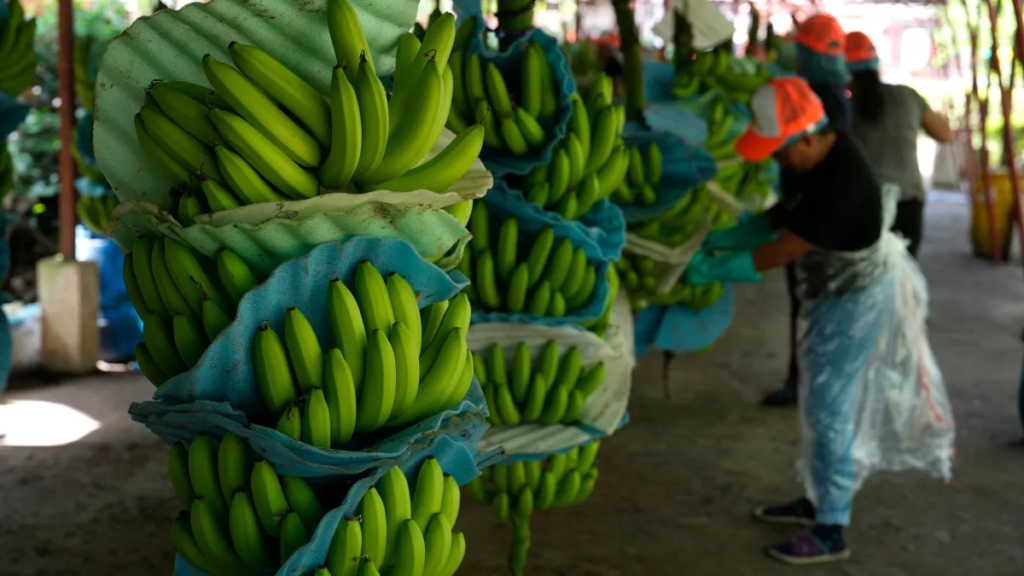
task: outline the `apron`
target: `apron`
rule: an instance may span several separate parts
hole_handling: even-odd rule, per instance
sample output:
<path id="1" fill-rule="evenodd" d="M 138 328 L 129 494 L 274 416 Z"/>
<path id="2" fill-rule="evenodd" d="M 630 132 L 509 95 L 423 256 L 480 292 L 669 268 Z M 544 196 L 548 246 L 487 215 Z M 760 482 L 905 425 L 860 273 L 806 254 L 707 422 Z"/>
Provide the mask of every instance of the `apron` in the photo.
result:
<path id="1" fill-rule="evenodd" d="M 926 282 L 902 239 L 889 231 L 899 190 L 888 189 L 884 201 L 883 232 L 878 243 L 858 252 L 816 251 L 804 257 L 797 265 L 804 291 L 806 329 L 800 343 L 801 364 L 808 380 L 800 389 L 802 445 L 797 467 L 820 524 L 849 525 L 853 496 L 868 476 L 875 471 L 917 469 L 947 480 L 951 475 L 955 431 L 949 399 L 928 342 L 925 324 L 928 300 Z"/>

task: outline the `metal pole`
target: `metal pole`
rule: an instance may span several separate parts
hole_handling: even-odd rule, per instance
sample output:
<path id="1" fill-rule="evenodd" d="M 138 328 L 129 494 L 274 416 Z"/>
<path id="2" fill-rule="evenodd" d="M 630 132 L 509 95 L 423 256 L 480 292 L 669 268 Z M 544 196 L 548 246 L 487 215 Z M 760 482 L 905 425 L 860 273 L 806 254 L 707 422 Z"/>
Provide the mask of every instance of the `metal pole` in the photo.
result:
<path id="1" fill-rule="evenodd" d="M 74 182 L 76 174 L 72 151 L 74 145 L 75 105 L 73 58 L 74 51 L 73 12 L 72 0 L 59 0 L 58 22 L 59 61 L 58 76 L 59 81 L 58 94 L 61 101 L 60 110 L 60 131 L 59 178 L 60 182 L 59 203 L 59 242 L 61 254 L 66 258 L 74 260 L 75 256 L 75 233 L 76 219 Z"/>
<path id="2" fill-rule="evenodd" d="M 1007 88 L 1003 83 L 1003 76 L 998 57 L 998 40 L 997 23 L 998 13 L 992 0 L 986 0 L 991 23 L 992 49 L 992 66 L 995 70 L 1000 92 L 1001 104 L 1004 120 L 1003 132 L 1004 142 L 1004 157 L 1008 159 L 1007 168 L 1014 200 L 1013 204 L 1021 242 L 1024 247 L 1024 213 L 1021 206 L 1020 197 L 1020 188 L 1013 141 L 1013 132 L 1011 123 L 1012 107 L 1012 80 Z M 1024 250 L 1022 250 L 1022 263 L 1024 263 Z M 1011 66 L 1015 65 L 1011 60 Z"/>

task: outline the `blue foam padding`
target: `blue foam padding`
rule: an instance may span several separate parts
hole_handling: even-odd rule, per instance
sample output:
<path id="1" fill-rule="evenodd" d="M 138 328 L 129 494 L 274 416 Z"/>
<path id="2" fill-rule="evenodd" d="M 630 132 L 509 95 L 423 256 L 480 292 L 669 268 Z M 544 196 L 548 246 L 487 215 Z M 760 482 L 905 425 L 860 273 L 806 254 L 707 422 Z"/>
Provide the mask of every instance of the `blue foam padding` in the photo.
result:
<path id="1" fill-rule="evenodd" d="M 411 486 L 415 483 L 420 465 L 427 456 L 434 456 L 439 462 L 444 472 L 451 475 L 462 485 L 479 475 L 474 459 L 473 449 L 465 443 L 445 437 L 439 437 L 428 446 L 412 453 L 399 462 L 390 462 L 354 484 L 349 488 L 341 504 L 326 514 L 310 538 L 310 542 L 295 552 L 276 572 L 276 576 L 287 576 L 310 575 L 317 568 L 325 563 L 335 531 L 345 517 L 356 514 L 363 495 L 394 465 L 398 465 L 404 472 Z M 174 576 L 210 576 L 192 566 L 181 557 L 177 555 L 174 570 Z M 289 475 L 278 468 L 278 474 Z"/>
<path id="2" fill-rule="evenodd" d="M 333 342 L 327 316 L 327 289 L 331 280 L 339 278 L 348 286 L 353 286 L 356 265 L 369 260 L 385 278 L 392 273 L 398 273 L 406 278 L 418 296 L 420 307 L 456 296 L 466 284 L 459 285 L 441 269 L 425 260 L 404 240 L 357 237 L 344 243 L 322 244 L 303 256 L 281 264 L 264 283 L 247 293 L 240 301 L 235 319 L 206 350 L 196 367 L 167 381 L 157 389 L 153 399 L 178 403 L 199 401 L 228 402 L 236 409 L 251 415 L 262 411 L 264 406 L 256 385 L 252 361 L 251 342 L 261 322 L 266 320 L 279 334 L 283 334 L 284 316 L 288 307 L 297 306 L 311 323 L 323 347 L 330 348 Z"/>
<path id="3" fill-rule="evenodd" d="M 624 131 L 623 138 L 628 145 L 638 145 L 641 153 L 646 162 L 647 146 L 652 141 L 657 143 L 662 153 L 662 179 L 656 187 L 657 201 L 651 205 L 641 205 L 637 204 L 620 206 L 627 224 L 645 221 L 654 218 L 670 209 L 690 192 L 696 185 L 713 179 L 717 173 L 717 166 L 713 158 L 702 148 L 688 145 L 675 134 L 664 131 L 647 131 L 630 122 Z"/>
<path id="4" fill-rule="evenodd" d="M 672 91 L 675 80 L 676 73 L 674 64 L 670 62 L 659 62 L 648 60 L 643 60 L 643 81 L 645 98 L 648 104 L 664 101 L 672 101 L 677 100 Z"/>
<path id="5" fill-rule="evenodd" d="M 610 261 L 619 260 L 625 241 L 626 224 L 621 210 L 607 199 L 600 200 L 579 220 L 565 220 L 558 212 L 547 211 L 526 200 L 522 192 L 509 186 L 505 181 L 499 179 L 484 198 L 490 210 L 500 209 L 503 214 L 516 217 L 521 224 L 526 221 L 537 222 L 543 227 L 550 226 L 556 229 L 566 229 L 574 245 L 583 247 L 589 258 Z"/>
<path id="6" fill-rule="evenodd" d="M 735 298 L 732 286 L 727 284 L 719 301 L 708 309 L 696 311 L 681 305 L 669 306 L 650 306 L 637 313 L 635 319 L 635 344 L 637 357 L 643 356 L 651 346 L 673 353 L 687 353 L 699 351 L 715 342 L 725 331 L 731 323 L 735 306 Z"/>
<path id="7" fill-rule="evenodd" d="M 0 91 L 0 145 L 6 145 L 6 138 L 10 134 L 23 122 L 29 111 L 30 107 L 12 96 Z"/>

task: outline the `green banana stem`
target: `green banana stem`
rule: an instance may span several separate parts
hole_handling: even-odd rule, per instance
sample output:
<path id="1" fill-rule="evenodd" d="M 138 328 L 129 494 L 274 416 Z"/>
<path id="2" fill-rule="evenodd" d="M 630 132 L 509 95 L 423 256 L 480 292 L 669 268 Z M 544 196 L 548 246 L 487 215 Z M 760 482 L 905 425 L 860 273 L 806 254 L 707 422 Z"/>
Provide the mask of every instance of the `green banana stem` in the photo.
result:
<path id="1" fill-rule="evenodd" d="M 513 519 L 513 537 L 512 548 L 510 558 L 510 574 L 513 576 L 524 576 L 530 543 L 529 531 L 528 527 L 529 523 L 529 519 Z M 525 538 L 521 535 L 525 533 Z"/>
<path id="2" fill-rule="evenodd" d="M 624 59 L 623 63 L 626 97 L 626 115 L 628 120 L 635 121 L 641 121 L 646 106 L 643 83 L 643 67 L 638 34 L 634 16 L 628 0 L 613 0 L 612 4 L 616 15 Z"/>
<path id="3" fill-rule="evenodd" d="M 499 43 L 502 50 L 506 49 L 518 39 L 522 33 L 533 28 L 534 4 L 536 0 L 497 0 L 498 11 L 499 29 L 510 35 L 499 38 Z"/>
<path id="4" fill-rule="evenodd" d="M 692 64 L 692 57 L 694 52 L 693 45 L 693 36 L 691 24 L 682 12 L 674 10 L 674 60 L 675 68 L 677 73 L 688 71 Z"/>

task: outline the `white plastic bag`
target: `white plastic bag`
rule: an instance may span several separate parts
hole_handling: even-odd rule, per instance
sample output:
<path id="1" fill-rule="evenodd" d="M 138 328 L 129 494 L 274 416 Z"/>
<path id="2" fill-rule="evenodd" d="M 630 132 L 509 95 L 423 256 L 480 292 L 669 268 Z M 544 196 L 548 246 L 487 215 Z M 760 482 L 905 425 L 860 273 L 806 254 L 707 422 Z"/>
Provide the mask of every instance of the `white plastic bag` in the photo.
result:
<path id="1" fill-rule="evenodd" d="M 810 381 L 801 387 L 802 429 L 802 453 L 797 465 L 812 500 L 827 523 L 847 520 L 853 495 L 871 473 L 883 470 L 920 470 L 948 481 L 951 475 L 955 430 L 952 412 L 942 376 L 928 343 L 926 321 L 928 301 L 927 283 L 901 239 L 886 231 L 866 266 L 884 265 L 886 272 L 869 287 L 812 301 L 807 308 L 807 330 L 801 343 L 801 359 Z"/>
<path id="2" fill-rule="evenodd" d="M 583 366 L 588 367 L 600 361 L 605 362 L 606 370 L 604 381 L 586 400 L 580 418 L 581 425 L 555 425 L 525 424 L 513 426 L 498 426 L 488 429 L 478 446 L 479 454 L 502 448 L 506 455 L 554 453 L 586 442 L 595 437 L 610 435 L 618 428 L 625 414 L 630 394 L 632 373 L 635 363 L 632 317 L 625 293 L 620 293 L 615 303 L 607 334 L 607 340 L 602 340 L 593 333 L 564 327 L 550 327 L 525 324 L 487 323 L 471 325 L 467 338 L 469 350 L 480 352 L 488 349 L 494 344 L 501 345 L 510 366 L 517 343 L 525 342 L 536 357 L 550 340 L 558 340 L 560 350 L 565 351 L 573 347 L 580 348 Z"/>

